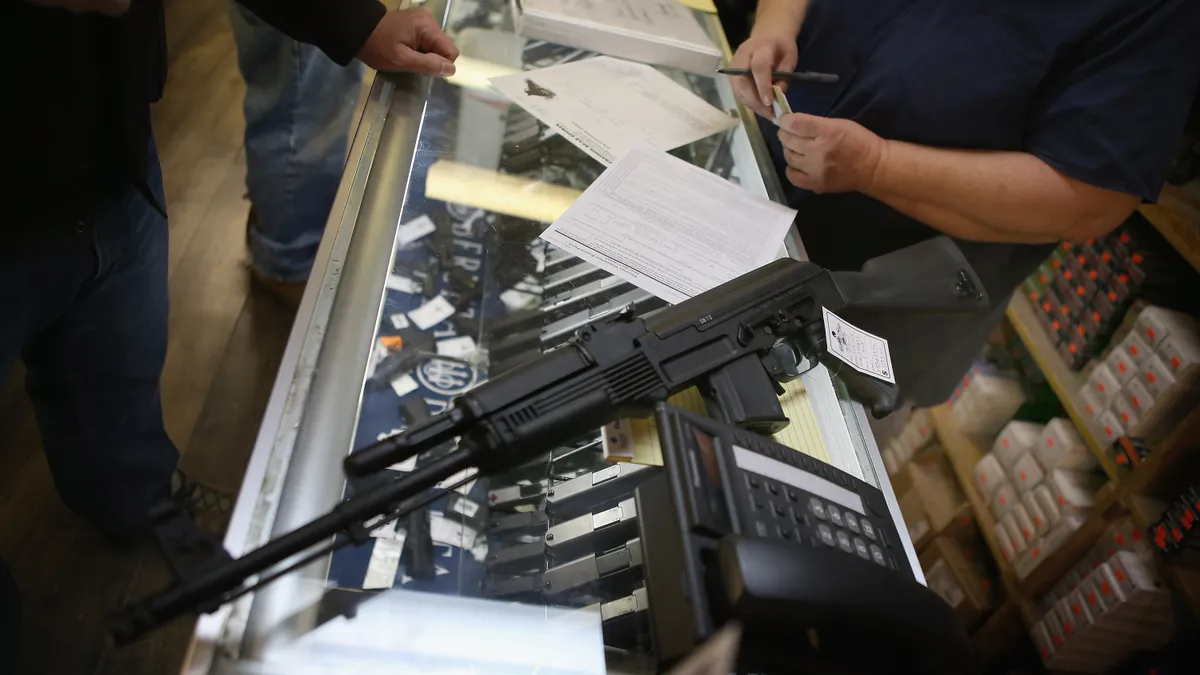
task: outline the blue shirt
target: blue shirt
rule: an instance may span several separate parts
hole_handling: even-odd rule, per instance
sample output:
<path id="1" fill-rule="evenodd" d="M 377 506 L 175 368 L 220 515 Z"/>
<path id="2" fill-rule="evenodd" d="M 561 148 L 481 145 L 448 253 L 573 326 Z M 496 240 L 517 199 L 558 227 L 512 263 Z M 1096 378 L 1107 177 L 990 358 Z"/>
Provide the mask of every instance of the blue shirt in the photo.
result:
<path id="1" fill-rule="evenodd" d="M 787 95 L 793 111 L 854 120 L 882 137 L 931 146 L 1029 152 L 1071 178 L 1149 200 L 1157 199 L 1200 77 L 1200 0 L 812 0 L 799 39 L 799 69 L 840 74 L 838 84 L 792 82 Z M 786 183 L 773 127 L 765 130 L 790 204 L 799 210 L 797 224 L 809 256 L 815 262 L 834 269 L 858 269 L 865 260 L 934 236 L 937 231 L 860 193 L 816 195 Z M 918 387 L 927 403 L 945 395 L 965 369 L 998 319 L 1011 291 L 1050 253 L 1050 245 L 959 243 L 988 288 L 994 309 L 989 320 L 953 331 L 935 351 L 945 373 Z M 927 354 L 906 367 L 897 359 L 897 376 L 935 366 Z"/>

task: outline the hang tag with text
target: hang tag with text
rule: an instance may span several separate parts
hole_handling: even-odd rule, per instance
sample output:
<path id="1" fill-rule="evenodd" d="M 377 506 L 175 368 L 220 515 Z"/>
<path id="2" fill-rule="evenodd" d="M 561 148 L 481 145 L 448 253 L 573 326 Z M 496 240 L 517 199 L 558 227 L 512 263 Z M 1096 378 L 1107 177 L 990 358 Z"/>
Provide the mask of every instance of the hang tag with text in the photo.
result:
<path id="1" fill-rule="evenodd" d="M 828 352 L 860 372 L 892 384 L 896 384 L 890 352 L 887 340 L 866 332 L 847 322 L 823 307 L 822 309 L 825 328 L 826 347 Z"/>

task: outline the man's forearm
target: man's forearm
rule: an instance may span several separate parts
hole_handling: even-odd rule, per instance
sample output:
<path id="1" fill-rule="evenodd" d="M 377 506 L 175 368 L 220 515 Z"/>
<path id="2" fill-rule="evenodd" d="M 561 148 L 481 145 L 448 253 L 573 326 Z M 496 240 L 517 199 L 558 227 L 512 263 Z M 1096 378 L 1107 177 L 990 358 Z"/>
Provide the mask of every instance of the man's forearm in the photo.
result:
<path id="1" fill-rule="evenodd" d="M 1106 233 L 1122 222 L 1138 203 L 1135 197 L 1091 186 L 1064 175 L 1031 154 L 1019 152 L 959 150 L 930 147 L 888 140 L 871 180 L 863 192 L 922 222 L 953 236 L 971 240 L 1040 243 L 1071 239 L 1085 239 Z"/>
<path id="2" fill-rule="evenodd" d="M 759 0 L 756 11 L 754 24 L 751 35 L 770 33 L 775 34 L 784 34 L 793 37 L 798 35 L 810 0 Z"/>

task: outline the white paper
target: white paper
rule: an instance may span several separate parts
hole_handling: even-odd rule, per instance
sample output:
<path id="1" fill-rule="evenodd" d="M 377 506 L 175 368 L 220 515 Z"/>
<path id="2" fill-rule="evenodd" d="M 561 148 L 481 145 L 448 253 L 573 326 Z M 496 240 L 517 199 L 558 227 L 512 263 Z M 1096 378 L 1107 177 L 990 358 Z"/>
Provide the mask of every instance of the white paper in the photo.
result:
<path id="1" fill-rule="evenodd" d="M 537 307 L 541 302 L 541 296 L 512 289 L 507 289 L 500 294 L 500 299 L 509 311 L 517 311 Z"/>
<path id="2" fill-rule="evenodd" d="M 631 149 L 645 143 L 662 150 L 669 150 L 717 133 L 736 125 L 734 118 L 711 105 L 652 66 L 603 56 L 490 79 L 493 87 L 603 164 L 610 165 Z"/>
<path id="3" fill-rule="evenodd" d="M 476 350 L 476 344 L 474 339 L 469 336 L 460 336 L 456 337 L 437 341 L 436 345 L 438 354 L 454 358 L 465 359 L 472 355 Z"/>
<path id="4" fill-rule="evenodd" d="M 363 590 L 392 588 L 400 562 L 402 542 L 392 539 L 375 539 L 363 584 Z"/>
<path id="5" fill-rule="evenodd" d="M 822 307 L 825 326 L 825 338 L 828 352 L 849 365 L 856 370 L 890 383 L 895 384 L 894 372 L 887 340 L 861 330 L 838 317 L 826 308 Z"/>
<path id="6" fill-rule="evenodd" d="M 395 329 L 400 330 L 409 327 L 410 323 L 406 315 L 402 313 L 398 313 L 390 316 L 390 321 Z"/>
<path id="7" fill-rule="evenodd" d="M 472 528 L 461 523 L 447 518 L 442 514 L 435 512 L 431 512 L 430 530 L 432 540 L 436 543 L 446 544 L 468 550 L 474 547 L 478 533 Z"/>
<path id="8" fill-rule="evenodd" d="M 426 215 L 422 215 L 406 223 L 399 226 L 397 230 L 397 246 L 403 247 L 428 235 L 436 230 L 436 226 L 430 217 Z"/>
<path id="9" fill-rule="evenodd" d="M 607 169 L 541 237 L 669 302 L 678 303 L 776 259 L 797 211 L 754 195 L 716 175 L 657 150 L 638 147 Z"/>
<path id="10" fill-rule="evenodd" d="M 385 281 L 386 288 L 408 294 L 418 294 L 422 292 L 423 288 L 422 284 L 408 277 L 398 274 L 390 273 Z"/>
<path id="11" fill-rule="evenodd" d="M 442 296 L 438 296 L 415 310 L 408 312 L 408 317 L 420 330 L 427 330 L 449 318 L 454 314 L 454 307 Z"/>
<path id="12" fill-rule="evenodd" d="M 415 470 L 418 457 L 415 455 L 403 461 L 391 465 L 387 468 L 397 471 L 408 472 Z"/>
<path id="13" fill-rule="evenodd" d="M 417 381 L 410 374 L 404 374 L 389 382 L 398 397 L 403 397 L 419 388 Z"/>
<path id="14" fill-rule="evenodd" d="M 453 510 L 469 518 L 474 517 L 480 508 L 478 504 L 465 498 L 456 500 L 453 506 Z"/>

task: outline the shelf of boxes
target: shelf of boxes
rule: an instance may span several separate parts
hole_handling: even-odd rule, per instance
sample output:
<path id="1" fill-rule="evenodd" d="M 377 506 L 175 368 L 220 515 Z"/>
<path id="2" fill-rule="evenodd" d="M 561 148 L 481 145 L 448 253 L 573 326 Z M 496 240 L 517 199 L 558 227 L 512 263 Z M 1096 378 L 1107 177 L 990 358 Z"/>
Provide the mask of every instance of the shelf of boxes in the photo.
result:
<path id="1" fill-rule="evenodd" d="M 1106 483 L 1092 494 L 1077 494 L 1083 486 L 1065 486 L 1061 491 L 1044 488 L 1046 499 L 1058 499 L 1063 507 L 1050 504 L 1045 508 L 1055 508 L 1053 523 L 1043 507 L 1027 503 L 1008 482 L 1005 470 L 997 465 L 990 478 L 980 481 L 979 466 L 991 448 L 986 438 L 973 437 L 959 430 L 952 415 L 945 405 L 932 410 L 936 428 L 990 549 L 997 560 L 1006 589 L 1021 604 L 1042 595 L 1096 543 L 1108 526 L 1105 516 L 1116 504 L 1117 492 L 1113 483 Z M 988 481 L 1005 483 L 989 495 L 982 492 L 980 484 Z M 1059 469 L 1053 477 L 1064 481 L 1081 474 Z M 1004 510 L 1004 518 L 997 518 L 996 510 Z M 1031 611 L 1026 608 L 1025 615 L 1031 619 Z"/>
<path id="2" fill-rule="evenodd" d="M 1167 581 L 1195 608 L 1200 598 L 1200 571 L 1168 567 L 1155 560 L 1140 524 L 1120 512 L 1124 491 L 1110 481 L 1093 494 L 1090 509 L 1060 543 L 1047 547 L 1044 560 L 1023 575 L 1017 571 L 1022 562 L 1000 543 L 993 505 L 986 500 L 978 476 L 984 457 L 992 457 L 1010 431 L 1006 427 L 988 453 L 983 450 L 988 440 L 960 432 L 946 405 L 933 410 L 935 426 L 1001 572 L 1001 578 L 1009 595 L 1008 601 L 974 636 L 981 650 L 996 643 L 1000 611 L 1017 611 L 1048 668 L 1100 673 L 1124 661 L 1135 650 L 1153 648 L 1169 639 L 1174 627 Z M 1006 481 L 1007 469 L 1001 468 L 1000 479 Z M 1099 650 L 1095 646 L 1098 641 L 1105 645 Z M 1026 548 L 1025 557 L 1034 549 Z"/>
<path id="3" fill-rule="evenodd" d="M 1071 371 L 1059 355 L 1047 332 L 1039 325 L 1035 309 L 1028 298 L 1018 293 L 1014 295 L 1007 310 L 1008 319 L 1045 376 L 1071 420 L 1079 430 L 1088 446 L 1098 459 L 1106 474 L 1111 478 L 1117 476 L 1117 468 L 1106 452 L 1108 443 L 1099 436 L 1089 421 L 1085 403 L 1080 392 L 1087 379 L 1080 373 Z"/>
<path id="4" fill-rule="evenodd" d="M 948 406 L 943 405 L 931 410 L 937 433 L 961 487 L 972 509 L 973 514 L 986 543 L 997 564 L 1008 599 L 1025 612 L 1022 606 L 1019 584 L 1006 556 L 997 541 L 995 534 L 996 523 L 989 506 L 980 494 L 973 479 L 974 466 L 984 454 L 973 439 L 960 431 Z"/>

